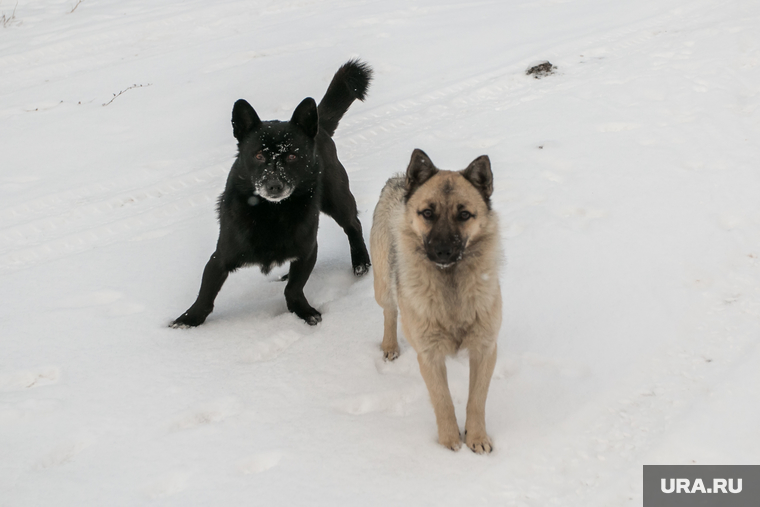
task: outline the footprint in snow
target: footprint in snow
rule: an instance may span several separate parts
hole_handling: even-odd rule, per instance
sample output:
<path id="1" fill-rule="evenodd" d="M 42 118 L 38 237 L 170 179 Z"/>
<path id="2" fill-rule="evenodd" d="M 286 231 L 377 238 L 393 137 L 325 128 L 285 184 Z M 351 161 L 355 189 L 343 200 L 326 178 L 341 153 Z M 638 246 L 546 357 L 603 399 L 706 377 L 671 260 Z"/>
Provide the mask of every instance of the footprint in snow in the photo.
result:
<path id="1" fill-rule="evenodd" d="M 283 456 L 283 452 L 277 450 L 257 454 L 253 456 L 240 460 L 237 465 L 238 470 L 242 473 L 247 475 L 260 473 L 275 467 L 279 464 Z"/>
<path id="2" fill-rule="evenodd" d="M 607 217 L 607 212 L 602 209 L 597 209 L 585 207 L 568 207 L 555 212 L 574 230 L 582 230 L 587 228 L 593 221 Z"/>
<path id="3" fill-rule="evenodd" d="M 401 350 L 399 355 L 394 361 L 389 361 L 384 358 L 382 351 L 378 348 L 375 358 L 375 364 L 377 372 L 384 375 L 390 375 L 419 377 L 419 365 L 417 360 L 417 356 L 413 349 L 404 342 L 400 342 L 399 345 Z"/>
<path id="4" fill-rule="evenodd" d="M 240 404 L 236 398 L 228 397 L 208 403 L 190 411 L 187 411 L 170 424 L 170 430 L 175 431 L 190 430 L 198 427 L 221 422 L 240 413 L 241 409 Z"/>
<path id="5" fill-rule="evenodd" d="M 178 471 L 167 474 L 150 484 L 145 488 L 145 492 L 150 498 L 155 499 L 170 497 L 185 490 L 191 475 L 186 472 L 182 472 Z"/>
<path id="6" fill-rule="evenodd" d="M 398 416 L 402 416 L 408 414 L 408 407 L 416 402 L 426 394 L 421 388 L 402 391 L 394 391 L 388 392 L 363 394 L 347 398 L 333 403 L 333 409 L 353 415 L 362 415 L 375 412 L 386 412 Z"/>
<path id="7" fill-rule="evenodd" d="M 18 391 L 50 385 L 58 383 L 60 375 L 60 371 L 58 367 L 42 367 L 40 368 L 14 372 L 6 374 L 0 374 L 0 391 Z"/>
<path id="8" fill-rule="evenodd" d="M 272 360 L 277 357 L 285 350 L 291 346 L 302 337 L 296 331 L 290 330 L 277 333 L 270 337 L 256 342 L 242 354 L 244 362 L 259 362 Z"/>
<path id="9" fill-rule="evenodd" d="M 59 445 L 37 461 L 35 465 L 35 469 L 46 469 L 63 465 L 71 461 L 80 453 L 85 449 L 91 446 L 94 442 L 94 438 L 87 436 L 80 436 L 63 443 Z"/>
<path id="10" fill-rule="evenodd" d="M 518 236 L 524 232 L 525 228 L 523 224 L 516 221 L 512 221 L 502 228 L 502 233 L 504 237 L 509 239 L 514 238 Z"/>

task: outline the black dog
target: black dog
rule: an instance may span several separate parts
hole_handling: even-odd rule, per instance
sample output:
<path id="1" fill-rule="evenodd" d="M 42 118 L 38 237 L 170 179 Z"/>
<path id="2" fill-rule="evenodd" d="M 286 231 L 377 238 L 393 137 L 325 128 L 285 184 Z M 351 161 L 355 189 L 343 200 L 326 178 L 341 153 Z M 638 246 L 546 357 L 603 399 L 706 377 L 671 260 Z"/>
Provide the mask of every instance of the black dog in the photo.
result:
<path id="1" fill-rule="evenodd" d="M 354 198 L 350 191 L 347 173 L 339 161 L 332 137 L 340 120 L 355 99 L 363 100 L 371 79 L 372 69 L 363 62 L 351 59 L 338 70 L 319 105 L 311 98 L 306 98 L 298 105 L 289 121 L 261 121 L 249 103 L 241 99 L 235 103 L 232 114 L 233 133 L 238 142 L 238 154 L 218 203 L 220 232 L 216 250 L 205 267 L 198 298 L 189 309 L 172 323 L 171 328 L 201 325 L 213 309 L 215 299 L 229 273 L 244 265 L 257 264 L 265 275 L 275 266 L 290 262 L 285 293 L 287 308 L 309 324 L 314 325 L 321 321 L 321 314 L 307 302 L 303 290 L 317 259 L 317 233 L 320 210 L 332 217 L 344 230 L 348 237 L 354 274 L 359 276 L 368 272 L 370 260 L 364 241 Z"/>

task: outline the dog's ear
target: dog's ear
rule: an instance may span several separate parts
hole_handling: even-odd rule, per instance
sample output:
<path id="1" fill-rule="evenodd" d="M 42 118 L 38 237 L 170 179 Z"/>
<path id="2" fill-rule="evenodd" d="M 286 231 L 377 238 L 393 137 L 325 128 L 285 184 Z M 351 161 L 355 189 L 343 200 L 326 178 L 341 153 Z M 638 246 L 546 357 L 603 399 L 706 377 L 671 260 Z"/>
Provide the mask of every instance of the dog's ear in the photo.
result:
<path id="1" fill-rule="evenodd" d="M 408 200 L 414 192 L 418 188 L 438 172 L 438 170 L 424 151 L 419 149 L 415 149 L 412 154 L 410 162 L 406 172 L 406 194 L 405 198 Z"/>
<path id="2" fill-rule="evenodd" d="M 262 122 L 253 108 L 246 100 L 242 99 L 236 101 L 233 108 L 232 117 L 233 135 L 240 143 L 250 131 L 261 126 Z"/>
<path id="3" fill-rule="evenodd" d="M 490 197 L 493 192 L 493 177 L 491 169 L 490 159 L 486 154 L 477 158 L 465 169 L 461 172 L 462 176 L 470 182 L 481 194 L 490 208 Z"/>
<path id="4" fill-rule="evenodd" d="M 313 138 L 317 135 L 318 129 L 318 115 L 316 102 L 313 98 L 308 97 L 299 104 L 295 110 L 290 121 L 290 123 L 294 124 L 300 127 L 309 137 Z"/>

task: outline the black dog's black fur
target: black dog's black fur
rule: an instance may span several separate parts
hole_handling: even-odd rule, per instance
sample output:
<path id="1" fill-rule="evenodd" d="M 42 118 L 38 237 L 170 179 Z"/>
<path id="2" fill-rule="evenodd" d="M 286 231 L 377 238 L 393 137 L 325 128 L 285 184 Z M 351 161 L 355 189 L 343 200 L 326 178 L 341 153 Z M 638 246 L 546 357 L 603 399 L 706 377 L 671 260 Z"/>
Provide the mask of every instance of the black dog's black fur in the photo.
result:
<path id="1" fill-rule="evenodd" d="M 339 161 L 332 137 L 340 120 L 355 99 L 363 100 L 371 78 L 371 68 L 363 62 L 351 60 L 338 70 L 319 105 L 311 98 L 303 99 L 288 122 L 272 121 L 262 122 L 249 103 L 241 99 L 235 103 L 232 115 L 233 133 L 238 142 L 238 156 L 232 167 L 218 205 L 220 232 L 216 250 L 205 267 L 197 300 L 189 309 L 172 323 L 172 327 L 200 326 L 213 309 L 214 301 L 229 273 L 242 266 L 257 264 L 265 274 L 273 267 L 291 261 L 285 293 L 287 308 L 312 326 L 321 321 L 321 314 L 308 303 L 302 292 L 317 258 L 317 231 L 320 210 L 333 218 L 348 236 L 354 273 L 359 276 L 369 271 L 370 259 L 364 242 L 354 197 L 350 191 L 347 173 Z"/>

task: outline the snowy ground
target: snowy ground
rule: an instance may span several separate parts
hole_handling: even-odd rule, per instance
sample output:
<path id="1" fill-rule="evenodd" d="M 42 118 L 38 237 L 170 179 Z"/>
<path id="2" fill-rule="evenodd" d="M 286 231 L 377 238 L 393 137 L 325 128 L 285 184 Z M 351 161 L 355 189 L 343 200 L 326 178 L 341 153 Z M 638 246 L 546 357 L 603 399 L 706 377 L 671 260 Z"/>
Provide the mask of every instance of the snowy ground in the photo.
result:
<path id="1" fill-rule="evenodd" d="M 0 139 L 0 507 L 52 505 L 430 505 L 605 506 L 642 505 L 642 464 L 757 464 L 760 453 L 760 347 L 760 143 L 760 4 L 754 0 L 533 1 L 529 2 L 423 0 L 113 1 L 75 0 L 37 2 L 0 2 Z M 502 276 L 505 318 L 486 419 L 496 450 L 488 457 L 437 446 L 434 416 L 412 350 L 405 344 L 396 363 L 381 362 L 382 314 L 373 299 L 371 277 L 352 277 L 347 242 L 340 228 L 323 216 L 320 232 L 320 257 L 305 292 L 325 318 L 313 329 L 286 311 L 281 284 L 251 268 L 230 276 L 206 325 L 189 331 L 165 327 L 192 303 L 218 231 L 213 207 L 236 151 L 229 120 L 233 101 L 246 97 L 264 119 L 286 119 L 304 96 L 320 98 L 337 66 L 359 55 L 377 71 L 367 102 L 354 104 L 335 136 L 368 234 L 375 202 L 386 177 L 406 167 L 412 148 L 422 148 L 443 168 L 460 169 L 479 154 L 489 154 L 495 171 L 494 206 L 501 216 L 507 261 Z M 467 391 L 466 357 L 449 361 L 451 389 L 462 425 Z M 546 58 L 558 67 L 557 73 L 539 81 L 523 75 L 527 67 Z"/>

